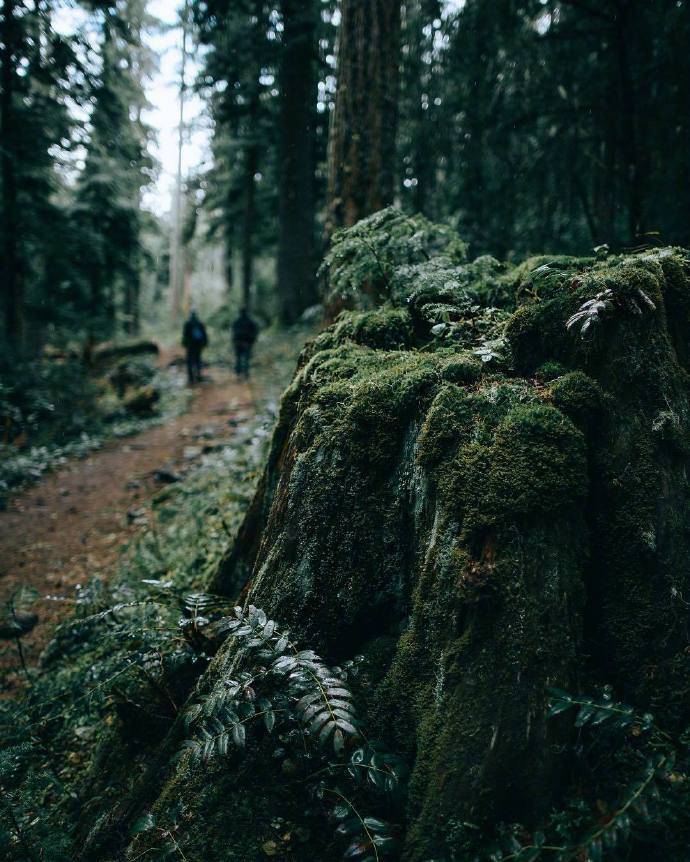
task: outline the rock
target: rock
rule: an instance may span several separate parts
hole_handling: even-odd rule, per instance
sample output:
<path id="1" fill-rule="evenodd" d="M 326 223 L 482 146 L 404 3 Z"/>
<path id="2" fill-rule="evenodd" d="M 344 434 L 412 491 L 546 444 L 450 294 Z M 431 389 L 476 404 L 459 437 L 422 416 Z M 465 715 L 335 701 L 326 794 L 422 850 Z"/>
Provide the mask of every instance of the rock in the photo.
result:
<path id="1" fill-rule="evenodd" d="M 153 474 L 156 481 L 162 484 L 172 484 L 181 481 L 183 477 L 179 474 L 166 469 L 157 469 Z"/>
<path id="2" fill-rule="evenodd" d="M 143 387 L 149 384 L 153 377 L 155 369 L 150 363 L 139 360 L 126 359 L 120 360 L 108 376 L 109 381 L 116 391 L 119 397 L 123 398 L 127 389 L 134 387 Z"/>
<path id="3" fill-rule="evenodd" d="M 138 415 L 149 415 L 153 413 L 156 404 L 160 398 L 160 393 L 155 387 L 150 385 L 135 391 L 124 400 L 124 408 L 130 413 Z"/>

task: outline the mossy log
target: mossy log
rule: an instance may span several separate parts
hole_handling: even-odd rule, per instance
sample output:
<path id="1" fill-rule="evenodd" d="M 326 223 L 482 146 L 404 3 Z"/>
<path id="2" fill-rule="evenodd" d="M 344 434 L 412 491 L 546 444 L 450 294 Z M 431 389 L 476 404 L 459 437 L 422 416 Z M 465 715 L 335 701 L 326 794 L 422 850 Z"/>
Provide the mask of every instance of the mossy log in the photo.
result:
<path id="1" fill-rule="evenodd" d="M 145 339 L 141 339 L 121 343 L 105 342 L 95 346 L 92 351 L 92 361 L 95 366 L 101 367 L 122 359 L 147 356 L 156 357 L 161 353 L 159 347 L 155 342 Z"/>
<path id="2" fill-rule="evenodd" d="M 402 300 L 371 311 L 346 313 L 305 348 L 296 376 L 284 397 L 266 472 L 236 541 L 217 573 L 214 590 L 263 608 L 333 663 L 362 653 L 370 670 L 364 720 L 367 730 L 406 758 L 412 769 L 401 858 L 409 862 L 452 859 L 453 828 L 467 822 L 483 827 L 502 821 L 534 824 L 568 793 L 563 723 L 545 720 L 548 685 L 569 689 L 607 683 L 640 708 L 665 701 L 668 721 L 679 726 L 690 717 L 686 603 L 690 590 L 689 460 L 690 261 L 683 250 L 663 250 L 599 261 L 541 260 L 513 270 L 493 267 L 488 289 L 485 272 L 473 301 L 451 286 L 459 265 L 449 262 L 441 291 L 415 285 Z M 210 860 L 260 859 L 266 816 L 300 817 L 299 786 L 271 770 L 269 754 L 248 766 L 216 766 L 199 778 L 184 763 L 148 775 L 110 822 L 117 828 L 86 844 L 89 859 L 117 836 L 122 849 L 132 818 L 147 810 L 165 810 L 181 799 L 190 811 L 189 844 Z M 610 290 L 604 311 L 586 339 L 565 324 L 585 302 Z M 197 686 L 207 693 L 231 671 L 238 649 L 232 638 L 220 650 Z M 328 841 L 318 838 L 289 858 L 339 858 Z M 489 289 L 499 308 L 482 304 L 482 291 Z M 174 728 L 162 750 L 180 742 Z"/>

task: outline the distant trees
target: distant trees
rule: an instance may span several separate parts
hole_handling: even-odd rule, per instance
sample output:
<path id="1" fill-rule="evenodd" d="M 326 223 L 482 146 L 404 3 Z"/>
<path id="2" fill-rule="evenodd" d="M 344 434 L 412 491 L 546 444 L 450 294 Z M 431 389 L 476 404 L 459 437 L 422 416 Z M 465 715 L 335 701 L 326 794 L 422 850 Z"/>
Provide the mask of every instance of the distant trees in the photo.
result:
<path id="1" fill-rule="evenodd" d="M 208 97 L 214 121 L 214 164 L 204 181 L 210 232 L 223 235 L 228 251 L 230 281 L 239 273 L 240 285 L 235 290 L 237 299 L 244 304 L 256 302 L 264 275 L 257 276 L 257 256 L 260 251 L 263 274 L 268 260 L 276 264 L 274 300 L 262 309 L 290 324 L 316 298 L 317 222 L 325 204 L 325 165 L 328 111 L 333 92 L 335 0 L 196 0 L 194 11 L 200 40 L 206 47 L 205 66 L 198 85 Z M 240 266 L 231 266 L 236 256 Z"/>
<path id="2" fill-rule="evenodd" d="M 139 328 L 139 290 L 142 250 L 141 235 L 142 227 L 141 190 L 150 182 L 153 163 L 147 149 L 149 133 L 141 118 L 145 102 L 142 79 L 146 71 L 147 58 L 141 42 L 141 32 L 144 25 L 145 7 L 143 0 L 127 0 L 120 16 L 107 8 L 102 14 L 100 47 L 101 71 L 93 91 L 89 138 L 86 145 L 85 166 L 78 179 L 73 210 L 74 223 L 78 234 L 75 270 L 85 289 L 90 327 L 102 336 L 112 334 L 115 328 L 116 305 L 118 301 L 125 331 L 133 335 Z"/>
<path id="3" fill-rule="evenodd" d="M 596 3 L 577 0 L 465 0 L 464 4 L 430 0 L 190 0 L 193 36 L 203 45 L 203 68 L 195 86 L 208 100 L 214 130 L 212 167 L 196 180 L 195 203 L 203 207 L 202 230 L 225 243 L 231 297 L 290 324 L 317 298 L 316 263 L 331 231 L 392 202 L 456 226 L 475 252 L 520 256 L 532 251 L 585 252 L 601 242 L 617 247 L 653 242 L 690 243 L 690 0 L 602 0 Z M 146 0 L 77 0 L 89 27 L 65 37 L 53 29 L 58 0 L 0 0 L 0 231 L 2 320 L 6 343 L 40 342 L 32 336 L 55 326 L 101 336 L 137 330 L 140 313 L 140 278 L 146 255 L 142 239 L 156 226 L 142 210 L 141 196 L 153 173 L 145 124 L 142 80 L 151 65 L 141 37 L 147 25 Z"/>
<path id="4" fill-rule="evenodd" d="M 240 252 L 241 302 L 249 305 L 257 245 L 273 212 L 276 198 L 274 189 L 265 180 L 276 168 L 275 146 L 276 114 L 274 89 L 277 35 L 274 16 L 271 20 L 269 5 L 261 0 L 211 0 L 194 4 L 194 13 L 200 40 L 208 48 L 200 84 L 208 99 L 215 124 L 213 145 L 214 165 L 207 179 L 208 192 L 206 204 L 211 214 L 211 230 L 220 231 L 226 243 L 231 267 L 234 250 Z"/>
<path id="5" fill-rule="evenodd" d="M 318 13 L 317 0 L 281 0 L 283 36 L 279 62 L 280 115 L 279 192 L 279 230 L 277 260 L 277 278 L 280 318 L 285 323 L 292 323 L 304 309 L 316 301 L 315 270 L 316 266 L 315 243 L 315 138 L 317 97 L 316 74 L 316 40 Z"/>
<path id="6" fill-rule="evenodd" d="M 23 321 L 22 316 L 22 287 L 18 270 L 19 261 L 18 248 L 19 238 L 17 188 L 15 169 L 17 158 L 17 149 L 14 112 L 15 92 L 17 80 L 16 63 L 18 56 L 18 25 L 15 19 L 15 3 L 11 0 L 3 0 L 2 41 L 2 52 L 0 56 L 2 64 L 2 92 L 0 100 L 0 113 L 2 198 L 2 247 L 3 257 L 2 272 L 4 308 L 4 326 L 6 338 L 13 344 L 21 338 Z"/>
<path id="7" fill-rule="evenodd" d="M 690 243 L 690 193 L 688 149 L 690 142 L 690 5 L 684 0 L 670 4 L 660 0 L 603 0 L 594 4 L 572 0 L 498 0 L 494 3 L 468 0 L 454 11 L 431 0 L 407 0 L 403 33 L 399 193 L 405 206 L 433 217 L 453 219 L 475 250 L 503 254 L 545 250 L 583 252 L 600 243 L 629 246 L 642 242 Z"/>
<path id="8" fill-rule="evenodd" d="M 30 4 L 20 0 L 3 0 L 0 10 L 0 129 L 0 239 L 2 246 L 3 331 L 14 349 L 37 347 L 48 326 L 67 326 L 75 335 L 89 331 L 102 336 L 114 333 L 117 318 L 130 333 L 138 328 L 142 243 L 141 191 L 151 180 L 153 165 L 146 149 L 149 134 L 140 119 L 145 103 L 142 82 L 150 64 L 140 38 L 146 22 L 145 0 L 90 0 L 84 3 L 84 18 L 92 34 L 97 29 L 100 38 L 91 40 L 83 34 L 62 35 L 53 28 L 56 4 L 50 0 Z"/>
<path id="9" fill-rule="evenodd" d="M 45 316 L 46 289 L 45 276 L 50 259 L 59 243 L 63 218 L 56 199 L 62 180 L 55 170 L 55 164 L 70 133 L 70 121 L 66 105 L 66 82 L 79 71 L 79 63 L 71 44 L 51 30 L 51 3 L 33 4 L 29 7 L 21 0 L 2 0 L 0 28 L 0 224 L 2 259 L 0 274 L 2 286 L 4 335 L 16 349 L 24 341 L 26 309 L 32 309 L 32 318 Z"/>

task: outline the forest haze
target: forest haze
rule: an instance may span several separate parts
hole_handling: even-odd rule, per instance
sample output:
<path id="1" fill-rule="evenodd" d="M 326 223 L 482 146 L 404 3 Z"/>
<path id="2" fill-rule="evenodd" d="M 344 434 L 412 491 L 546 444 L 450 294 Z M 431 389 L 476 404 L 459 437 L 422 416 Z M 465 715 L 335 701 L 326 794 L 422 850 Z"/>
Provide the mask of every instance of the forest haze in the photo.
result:
<path id="1" fill-rule="evenodd" d="M 202 67 L 198 79 L 184 82 L 205 97 L 213 124 L 212 167 L 183 177 L 180 229 L 144 210 L 142 195 L 156 174 L 149 143 L 154 132 L 141 120 L 146 98 L 142 81 L 156 63 L 142 36 L 156 25 L 140 0 L 84 2 L 81 28 L 66 36 L 51 27 L 62 3 L 3 0 L 0 40 L 2 71 L 2 181 L 0 202 L 4 323 L 7 341 L 30 348 L 60 333 L 84 338 L 139 332 L 142 312 L 163 302 L 178 315 L 181 276 L 169 272 L 170 231 L 192 259 L 194 244 L 223 243 L 229 295 L 289 323 L 317 299 L 316 267 L 327 236 L 334 229 L 389 203 L 452 224 L 475 252 L 505 257 L 541 251 L 583 253 L 597 245 L 631 249 L 641 244 L 687 244 L 690 219 L 689 16 L 686 2 L 615 0 L 591 4 L 577 0 L 518 0 L 342 4 L 330 0 L 272 3 L 254 0 L 196 2 L 179 10 L 190 50 Z M 336 55 L 351 52 L 352 83 L 336 103 Z M 355 130 L 359 115 L 366 134 Z"/>

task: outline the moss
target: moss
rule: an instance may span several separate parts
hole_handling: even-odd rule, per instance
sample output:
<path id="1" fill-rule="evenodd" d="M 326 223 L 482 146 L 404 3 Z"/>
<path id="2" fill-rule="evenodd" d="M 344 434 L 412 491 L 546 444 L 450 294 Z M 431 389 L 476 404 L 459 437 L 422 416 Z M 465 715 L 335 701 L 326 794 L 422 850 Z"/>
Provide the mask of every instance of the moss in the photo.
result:
<path id="1" fill-rule="evenodd" d="M 454 465 L 459 480 L 460 506 L 464 515 L 463 530 L 468 536 L 505 520 L 558 511 L 583 498 L 587 492 L 587 469 L 585 439 L 568 418 L 550 406 L 517 406 L 501 422 L 490 445 L 472 442 L 460 451 Z"/>
<path id="2" fill-rule="evenodd" d="M 401 638 L 393 665 L 379 689 L 378 710 L 374 713 L 378 728 L 387 727 L 400 751 L 413 752 L 415 767 L 410 783 L 409 814 L 410 824 L 403 859 L 413 861 L 447 857 L 445 823 L 452 816 L 485 826 L 499 816 L 528 819 L 546 808 L 546 788 L 557 786 L 563 765 L 557 754 L 555 728 L 544 722 L 545 676 L 565 682 L 575 667 L 581 610 L 584 597 L 582 575 L 586 560 L 587 533 L 580 514 L 567 516 L 520 533 L 501 532 L 483 548 L 482 561 L 493 588 L 481 601 L 467 604 L 468 592 L 462 587 L 469 570 L 477 563 L 459 544 L 451 525 L 440 526 L 434 543 L 439 555 L 428 562 L 416 589 L 410 627 Z"/>
<path id="3" fill-rule="evenodd" d="M 548 382 L 567 373 L 568 370 L 562 363 L 554 361 L 547 361 L 536 369 L 535 376 L 540 382 Z"/>
<path id="4" fill-rule="evenodd" d="M 468 404 L 466 393 L 457 386 L 445 385 L 439 391 L 431 405 L 421 429 L 419 437 L 417 458 L 419 463 L 432 468 L 454 452 L 457 448 L 462 430 L 467 429 L 472 419 L 472 412 Z"/>
<path id="5" fill-rule="evenodd" d="M 450 857 L 448 820 L 486 825 L 521 820 L 530 830 L 569 787 L 563 756 L 565 726 L 545 720 L 545 687 L 555 684 L 572 691 L 585 672 L 597 683 L 612 682 L 619 696 L 643 707 L 665 701 L 679 726 L 688 719 L 686 601 L 690 593 L 690 507 L 688 427 L 687 327 L 668 324 L 671 312 L 683 322 L 690 278 L 681 253 L 580 260 L 544 258 L 502 275 L 485 261 L 489 279 L 513 285 L 519 306 L 506 328 L 515 364 L 503 363 L 499 373 L 479 363 L 472 349 L 501 330 L 503 312 L 462 310 L 462 350 L 443 341 L 415 340 L 439 305 L 462 302 L 461 266 L 436 265 L 430 278 L 410 294 L 423 262 L 400 272 L 407 307 L 344 315 L 309 347 L 284 403 L 257 509 L 265 513 L 260 531 L 239 548 L 253 574 L 246 596 L 334 662 L 364 651 L 369 662 L 360 713 L 368 737 L 405 756 L 412 770 L 402 860 L 414 862 Z M 166 805 L 181 796 L 210 831 L 194 830 L 189 847 L 210 859 L 259 850 L 268 833 L 266 811 L 300 819 L 298 788 L 275 778 L 268 760 L 257 765 L 257 784 L 239 768 L 203 781 L 180 770 L 164 795 Z M 581 304 L 606 288 L 616 299 L 589 341 L 567 331 L 565 323 Z M 202 680 L 201 689 L 217 683 L 233 647 L 227 644 Z M 311 849 L 313 858 L 334 858 L 323 834 Z M 641 291 L 653 301 L 656 310 L 634 310 Z M 223 845 L 221 825 L 236 820 L 229 840 Z M 246 819 L 251 808 L 262 809 L 253 824 Z"/>
<path id="6" fill-rule="evenodd" d="M 470 351 L 462 350 L 450 357 L 441 367 L 441 375 L 444 380 L 458 384 L 471 384 L 477 382 L 481 376 L 483 371 L 482 363 L 475 354 Z"/>
<path id="7" fill-rule="evenodd" d="M 342 311 L 335 322 L 314 340 L 314 351 L 330 349 L 349 341 L 368 347 L 385 350 L 405 349 L 412 345 L 413 339 L 412 319 L 407 309 L 385 306 L 374 310 L 362 312 Z"/>
<path id="8" fill-rule="evenodd" d="M 672 253 L 664 254 L 660 259 L 665 281 L 664 295 L 669 333 L 680 362 L 687 368 L 690 366 L 690 346 L 687 335 L 690 328 L 690 258 L 687 252 L 679 249 Z"/>
<path id="9" fill-rule="evenodd" d="M 634 255 L 611 260 L 581 269 L 574 267 L 569 270 L 553 267 L 542 273 L 532 292 L 522 297 L 522 303 L 506 326 L 506 336 L 511 346 L 517 369 L 523 374 L 532 374 L 543 363 L 555 360 L 571 368 L 584 365 L 588 370 L 600 367 L 603 355 L 613 355 L 609 345 L 612 339 L 627 346 L 628 356 L 637 355 L 640 336 L 656 327 L 656 315 L 650 313 L 642 294 L 652 301 L 658 310 L 663 309 L 663 270 L 658 260 Z M 614 300 L 610 311 L 599 325 L 592 339 L 582 340 L 577 333 L 566 331 L 566 321 L 586 301 L 607 289 L 612 292 Z M 623 357 L 625 350 L 614 354 Z M 638 369 L 628 368 L 629 374 Z"/>
<path id="10" fill-rule="evenodd" d="M 581 429 L 588 430 L 601 410 L 604 402 L 604 394 L 598 383 L 581 371 L 577 371 L 559 377 L 551 383 L 550 392 L 553 403 Z"/>

